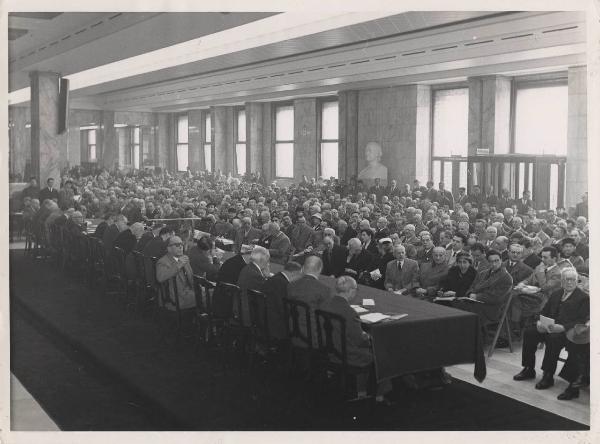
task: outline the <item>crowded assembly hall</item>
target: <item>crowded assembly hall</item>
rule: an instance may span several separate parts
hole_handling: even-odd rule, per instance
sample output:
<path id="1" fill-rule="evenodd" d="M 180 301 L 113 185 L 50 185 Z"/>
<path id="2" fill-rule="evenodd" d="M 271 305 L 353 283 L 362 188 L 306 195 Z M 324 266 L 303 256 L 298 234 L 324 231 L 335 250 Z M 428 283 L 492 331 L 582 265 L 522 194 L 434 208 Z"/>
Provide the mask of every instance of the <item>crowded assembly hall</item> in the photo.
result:
<path id="1" fill-rule="evenodd" d="M 590 431 L 590 219 L 588 213 L 588 80 L 592 69 L 587 44 L 590 11 L 450 11 L 324 12 L 320 17 L 302 12 L 8 12 L 9 99 L 10 429 L 16 431 L 516 431 Z"/>

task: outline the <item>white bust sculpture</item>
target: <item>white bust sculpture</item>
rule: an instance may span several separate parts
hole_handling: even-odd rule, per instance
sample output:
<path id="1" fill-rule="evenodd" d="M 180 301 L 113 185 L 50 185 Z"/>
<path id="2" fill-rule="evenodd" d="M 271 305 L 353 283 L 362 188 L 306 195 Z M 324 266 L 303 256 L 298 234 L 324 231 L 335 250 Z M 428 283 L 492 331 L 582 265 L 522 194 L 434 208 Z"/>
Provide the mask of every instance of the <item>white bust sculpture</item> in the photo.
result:
<path id="1" fill-rule="evenodd" d="M 373 142 L 369 142 L 365 148 L 365 157 L 368 164 L 365 168 L 360 171 L 358 175 L 358 179 L 363 181 L 368 186 L 373 185 L 374 179 L 379 178 L 381 186 L 387 186 L 388 170 L 381 162 L 382 150 L 380 144 Z"/>

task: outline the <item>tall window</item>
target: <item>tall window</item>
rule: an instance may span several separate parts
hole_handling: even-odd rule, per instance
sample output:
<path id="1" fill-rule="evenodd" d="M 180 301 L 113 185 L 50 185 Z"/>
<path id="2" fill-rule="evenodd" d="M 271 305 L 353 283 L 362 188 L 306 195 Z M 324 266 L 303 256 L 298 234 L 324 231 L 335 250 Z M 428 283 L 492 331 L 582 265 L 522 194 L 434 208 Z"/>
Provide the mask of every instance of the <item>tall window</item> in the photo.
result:
<path id="1" fill-rule="evenodd" d="M 515 98 L 514 131 L 514 152 L 519 154 L 550 155 L 558 155 L 565 156 L 567 152 L 568 95 L 567 84 L 555 84 L 517 85 Z"/>
<path id="2" fill-rule="evenodd" d="M 236 119 L 236 142 L 235 146 L 236 160 L 236 173 L 239 175 L 244 175 L 246 172 L 246 114 L 244 109 L 238 109 Z"/>
<path id="3" fill-rule="evenodd" d="M 87 130 L 87 152 L 88 156 L 87 157 L 89 162 L 97 162 L 96 141 L 96 130 L 94 129 L 90 129 L 92 130 Z"/>
<path id="4" fill-rule="evenodd" d="M 204 113 L 204 142 L 203 146 L 205 166 L 206 170 L 210 172 L 212 171 L 212 126 L 210 110 Z"/>
<path id="5" fill-rule="evenodd" d="M 276 108 L 275 121 L 275 172 L 277 177 L 286 178 L 293 178 L 294 166 L 293 160 L 294 158 L 294 114 L 293 105 L 287 106 L 280 106 Z"/>
<path id="6" fill-rule="evenodd" d="M 322 103 L 321 108 L 321 137 L 320 150 L 321 176 L 326 179 L 333 177 L 338 178 L 338 159 L 339 155 L 338 144 L 339 133 L 338 118 L 338 101 L 327 101 Z"/>
<path id="7" fill-rule="evenodd" d="M 449 89 L 435 90 L 433 94 L 433 157 L 442 157 L 459 156 L 466 157 L 468 154 L 468 88 L 459 88 L 455 89 Z"/>
<path id="8" fill-rule="evenodd" d="M 177 145 L 176 149 L 177 159 L 177 167 L 178 171 L 186 171 L 188 166 L 188 115 L 178 115 L 177 130 Z"/>
<path id="9" fill-rule="evenodd" d="M 132 127 L 131 149 L 134 169 L 140 169 L 140 127 Z"/>

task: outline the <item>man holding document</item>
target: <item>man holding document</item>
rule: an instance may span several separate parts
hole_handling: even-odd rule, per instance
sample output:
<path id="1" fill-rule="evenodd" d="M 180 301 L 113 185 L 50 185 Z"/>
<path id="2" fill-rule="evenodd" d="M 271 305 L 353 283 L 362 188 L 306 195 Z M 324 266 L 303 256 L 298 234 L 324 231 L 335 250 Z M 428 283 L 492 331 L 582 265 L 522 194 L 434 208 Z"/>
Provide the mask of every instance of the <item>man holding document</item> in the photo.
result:
<path id="1" fill-rule="evenodd" d="M 561 275 L 561 288 L 553 292 L 541 313 L 540 318 L 535 327 L 531 327 L 524 331 L 522 355 L 523 370 L 512 378 L 517 381 L 535 379 L 535 353 L 539 343 L 544 342 L 546 346 L 542 365 L 543 377 L 534 387 L 540 390 L 550 388 L 554 383 L 553 376 L 556 370 L 558 358 L 563 347 L 567 345 L 566 332 L 571 329 L 577 324 L 585 324 L 589 319 L 589 296 L 577 286 L 578 274 L 574 268 L 566 268 Z"/>

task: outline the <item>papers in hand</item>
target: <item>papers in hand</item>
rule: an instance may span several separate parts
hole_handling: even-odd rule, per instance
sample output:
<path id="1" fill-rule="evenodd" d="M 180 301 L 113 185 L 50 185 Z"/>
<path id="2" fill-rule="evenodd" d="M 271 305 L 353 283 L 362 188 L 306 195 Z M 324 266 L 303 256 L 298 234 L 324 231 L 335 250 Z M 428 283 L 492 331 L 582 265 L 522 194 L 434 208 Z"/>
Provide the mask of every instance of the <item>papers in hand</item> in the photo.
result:
<path id="1" fill-rule="evenodd" d="M 463 300 L 469 302 L 479 303 L 483 303 L 483 301 L 481 301 L 467 297 L 461 297 L 450 296 L 446 297 L 437 297 L 433 299 L 434 302 L 439 301 L 446 301 Z"/>
<path id="2" fill-rule="evenodd" d="M 454 296 L 446 296 L 442 297 L 437 297 L 433 299 L 434 302 L 439 301 L 453 301 L 457 298 Z"/>
<path id="3" fill-rule="evenodd" d="M 226 238 L 219 238 L 220 242 L 225 246 L 232 245 L 234 244 L 234 241 Z"/>
<path id="4" fill-rule="evenodd" d="M 376 323 L 386 319 L 390 318 L 390 316 L 382 314 L 383 313 L 370 313 L 360 316 L 361 321 L 367 323 Z"/>
<path id="5" fill-rule="evenodd" d="M 372 299 L 363 299 L 362 304 L 364 306 L 374 306 L 375 304 L 374 300 Z"/>
<path id="6" fill-rule="evenodd" d="M 548 328 L 549 325 L 554 325 L 555 322 L 553 318 L 545 317 L 547 316 L 540 315 L 540 320 L 539 318 L 540 323 L 543 328 Z"/>
<path id="7" fill-rule="evenodd" d="M 352 308 L 359 314 L 364 313 L 368 313 L 368 310 L 364 308 L 359 305 L 351 305 Z"/>
<path id="8" fill-rule="evenodd" d="M 372 271 L 371 270 L 370 275 L 373 280 L 379 280 L 382 276 L 381 271 L 378 269 L 376 269 Z"/>

